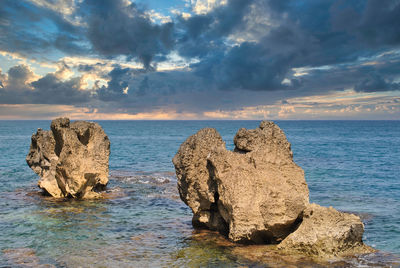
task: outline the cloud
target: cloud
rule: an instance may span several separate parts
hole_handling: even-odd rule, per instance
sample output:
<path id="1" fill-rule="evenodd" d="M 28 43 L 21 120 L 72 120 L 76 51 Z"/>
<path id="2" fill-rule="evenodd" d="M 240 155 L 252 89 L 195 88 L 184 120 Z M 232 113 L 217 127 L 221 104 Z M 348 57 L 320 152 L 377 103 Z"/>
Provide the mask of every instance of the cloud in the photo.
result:
<path id="1" fill-rule="evenodd" d="M 341 2 L 335 3 L 324 1 L 308 2 L 288 1 L 241 1 L 229 1 L 227 5 L 216 8 L 207 14 L 195 15 L 188 19 L 182 20 L 179 26 L 183 27 L 185 34 L 179 41 L 177 45 L 180 54 L 189 57 L 198 57 L 201 61 L 190 66 L 197 74 L 208 80 L 219 89 L 228 90 L 242 89 L 253 90 L 278 90 L 282 89 L 297 90 L 311 86 L 305 82 L 314 83 L 308 79 L 296 79 L 293 75 L 293 69 L 306 66 L 311 67 L 329 66 L 341 69 L 341 65 L 353 62 L 353 70 L 361 57 L 372 57 L 382 52 L 382 48 L 396 48 L 395 43 L 397 32 L 396 27 L 392 27 L 400 7 L 400 3 L 395 3 L 384 8 L 373 8 L 377 2 L 372 0 L 365 4 Z M 380 38 L 370 39 L 366 45 L 364 39 L 368 37 L 365 31 L 372 23 L 373 14 L 379 17 L 378 24 L 374 29 L 396 28 Z M 349 27 L 345 27 L 337 22 L 344 16 L 345 10 L 355 10 L 360 21 Z M 267 29 L 263 31 L 264 35 L 254 39 L 254 34 L 247 34 L 258 21 L 262 21 L 262 16 L 269 18 L 265 23 Z M 339 90 L 359 84 L 364 78 L 360 75 L 357 80 L 349 79 L 350 84 L 334 82 L 330 87 Z M 230 39 L 238 40 L 236 44 L 226 44 Z M 318 73 L 325 76 L 327 71 L 321 69 Z M 386 90 L 395 90 L 397 87 L 387 87 Z M 370 72 L 379 72 L 376 68 L 371 68 Z M 351 11 L 347 11 L 349 20 Z M 373 42 L 379 45 L 372 46 Z M 255 15 L 250 18 L 248 14 Z M 255 32 L 260 30 L 256 27 Z"/>
<path id="2" fill-rule="evenodd" d="M 215 8 L 221 6 L 221 5 L 225 5 L 227 4 L 227 0 L 191 0 L 190 2 L 194 13 L 203 15 L 208 13 Z"/>
<path id="3" fill-rule="evenodd" d="M 61 65 L 60 69 L 53 73 L 50 73 L 42 77 L 37 76 L 27 65 L 18 65 L 9 69 L 2 88 L 0 88 L 0 103 L 5 104 L 76 104 L 88 102 L 90 97 L 90 92 L 88 91 L 82 90 L 82 77 L 74 77 L 64 80 L 65 70 L 66 67 Z"/>
<path id="4" fill-rule="evenodd" d="M 29 83 L 37 78 L 37 77 L 30 68 L 26 65 L 18 65 L 9 69 L 7 74 L 8 74 L 6 82 L 7 88 L 7 90 L 18 91 L 23 91 L 30 90 L 32 89 L 29 84 Z"/>
<path id="5" fill-rule="evenodd" d="M 107 101 L 116 101 L 125 99 L 129 89 L 130 84 L 129 82 L 134 75 L 140 73 L 141 71 L 129 68 L 121 68 L 121 66 L 117 66 L 108 74 L 111 79 L 108 82 L 107 86 L 102 86 L 98 91 L 98 95 L 100 100 Z"/>
<path id="6" fill-rule="evenodd" d="M 172 37 L 173 29 L 173 23 L 165 23 L 161 25 L 155 24 L 151 21 L 151 17 L 142 10 L 137 7 L 135 3 L 119 0 L 104 0 L 100 1 L 94 0 L 88 0 L 85 4 L 87 5 L 89 13 L 87 18 L 88 24 L 87 35 L 95 51 L 106 56 L 115 56 L 124 55 L 129 58 L 141 60 L 145 68 L 149 68 L 152 61 L 167 54 L 173 48 L 174 42 Z"/>
<path id="7" fill-rule="evenodd" d="M 48 74 L 38 80 L 31 83 L 34 88 L 34 91 L 32 95 L 32 103 L 49 104 L 77 104 L 87 102 L 89 99 L 90 93 L 86 91 L 80 89 L 82 84 L 81 77 L 75 77 L 65 81 L 60 80 L 55 74 Z"/>
<path id="8" fill-rule="evenodd" d="M 0 95 L 2 103 L 48 103 L 85 105 L 102 113 L 136 114 L 143 113 L 150 114 L 154 111 L 199 114 L 204 112 L 227 111 L 245 109 L 238 116 L 250 116 L 251 112 L 244 108 L 280 104 L 275 114 L 287 115 L 293 112 L 288 99 L 354 90 L 358 94 L 369 92 L 397 95 L 400 89 L 400 28 L 396 27 L 400 13 L 400 1 L 365 1 L 231 0 L 227 1 L 207 0 L 190 1 L 191 8 L 167 14 L 148 9 L 131 1 L 119 0 L 52 1 L 48 0 L 13 1 L 3 0 L 0 10 L 0 50 L 42 60 L 52 59 L 51 64 L 59 64 L 57 71 L 38 76 L 31 65 L 18 65 L 11 68 L 6 74 L 0 75 Z M 260 115 L 266 111 L 256 110 Z"/>
<path id="9" fill-rule="evenodd" d="M 387 91 L 400 90 L 400 83 L 391 83 L 384 80 L 381 76 L 374 74 L 369 77 L 368 77 L 361 81 L 354 87 L 355 91 L 362 92 L 370 92 L 383 91 Z"/>
<path id="10" fill-rule="evenodd" d="M 16 52 L 22 55 L 32 57 L 48 57 L 58 49 L 67 53 L 80 54 L 87 53 L 88 49 L 80 44 L 85 41 L 82 32 L 82 28 L 69 21 L 61 11 L 66 12 L 67 8 L 60 10 L 56 9 L 56 3 L 49 1 L 43 1 L 37 0 L 32 3 L 28 1 L 20 1 L 4 0 L 0 6 L 0 49 L 9 52 Z"/>
<path id="11" fill-rule="evenodd" d="M 339 1 L 331 6 L 332 17 L 332 23 L 335 30 L 344 31 L 348 33 L 349 35 L 358 37 L 357 38 L 356 42 L 362 47 L 368 46 L 378 48 L 382 48 L 382 45 L 391 46 L 400 44 L 400 28 L 395 26 L 398 22 L 398 19 L 400 15 L 400 3 L 397 1 L 383 0 L 385 1 L 372 0 L 359 2 L 355 1 Z"/>
<path id="12" fill-rule="evenodd" d="M 246 13 L 249 9 L 249 7 L 253 0 L 230 0 L 227 4 L 219 6 L 208 13 L 205 14 L 195 15 L 188 18 L 178 17 L 178 21 L 176 24 L 177 32 L 177 50 L 180 55 L 190 58 L 191 57 L 204 57 L 214 53 L 220 53 L 229 48 L 225 42 L 228 35 L 232 34 L 236 29 L 240 28 Z"/>

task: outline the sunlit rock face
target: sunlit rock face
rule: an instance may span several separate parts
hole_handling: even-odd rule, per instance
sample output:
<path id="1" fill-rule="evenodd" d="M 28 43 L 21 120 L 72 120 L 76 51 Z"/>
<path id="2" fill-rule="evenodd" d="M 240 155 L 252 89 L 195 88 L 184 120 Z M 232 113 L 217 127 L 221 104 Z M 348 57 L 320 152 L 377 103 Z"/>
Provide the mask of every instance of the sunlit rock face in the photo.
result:
<path id="1" fill-rule="evenodd" d="M 193 226 L 203 226 L 226 233 L 231 240 L 237 242 L 277 243 L 287 236 L 297 225 L 302 212 L 308 204 L 308 189 L 304 176 L 303 170 L 293 162 L 290 145 L 281 129 L 272 122 L 262 122 L 259 128 L 252 130 L 240 129 L 236 135 L 234 140 L 236 147 L 234 151 L 228 151 L 218 132 L 214 129 L 203 129 L 186 140 L 181 146 L 173 161 L 176 168 L 179 189 L 182 199 L 193 211 Z"/>
<path id="2" fill-rule="evenodd" d="M 51 126 L 51 130 L 47 131 L 38 128 L 37 133 L 32 135 L 30 150 L 26 158 L 28 165 L 41 177 L 37 185 L 44 190 L 44 191 L 54 197 L 91 198 L 95 198 L 101 196 L 96 192 L 105 188 L 108 182 L 110 146 L 110 141 L 99 124 L 90 122 L 78 121 L 71 123 L 68 118 L 59 118 L 52 121 Z"/>
<path id="3" fill-rule="evenodd" d="M 362 243 L 363 225 L 359 217 L 351 214 L 339 212 L 332 208 L 327 208 L 314 204 L 309 204 L 309 192 L 303 170 L 294 162 L 290 144 L 282 130 L 272 122 L 263 121 L 257 129 L 248 130 L 243 128 L 238 131 L 234 138 L 235 149 L 228 152 L 220 135 L 215 129 L 205 128 L 188 138 L 180 147 L 173 160 L 175 166 L 180 197 L 193 211 L 193 226 L 217 230 L 226 235 L 231 241 L 245 243 L 270 244 L 279 244 L 276 249 L 284 253 L 309 255 L 323 258 L 371 252 L 371 248 Z"/>

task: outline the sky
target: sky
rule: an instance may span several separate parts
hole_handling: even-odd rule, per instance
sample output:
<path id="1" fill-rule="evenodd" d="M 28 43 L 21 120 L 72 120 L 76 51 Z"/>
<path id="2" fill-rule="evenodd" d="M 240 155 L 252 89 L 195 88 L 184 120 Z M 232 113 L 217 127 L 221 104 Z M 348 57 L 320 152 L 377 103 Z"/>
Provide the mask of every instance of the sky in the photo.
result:
<path id="1" fill-rule="evenodd" d="M 181 119 L 235 119 L 308 120 L 349 119 L 400 120 L 400 0 L 286 0 L 23 0 L 0 0 L 0 119 L 50 119 L 65 115 L 72 119 L 105 120 L 146 119 L 150 120 Z"/>

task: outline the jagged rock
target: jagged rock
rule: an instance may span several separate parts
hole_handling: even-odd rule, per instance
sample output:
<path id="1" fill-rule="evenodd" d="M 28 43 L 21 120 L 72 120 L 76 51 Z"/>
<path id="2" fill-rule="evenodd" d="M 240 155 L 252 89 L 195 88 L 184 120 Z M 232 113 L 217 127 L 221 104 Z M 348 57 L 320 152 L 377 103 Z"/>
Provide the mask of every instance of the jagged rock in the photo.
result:
<path id="1" fill-rule="evenodd" d="M 84 198 L 99 197 L 96 191 L 104 188 L 108 182 L 108 176 L 110 147 L 110 143 L 108 138 L 99 124 L 90 122 L 78 121 L 71 123 L 68 118 L 59 118 L 52 121 L 50 131 L 45 131 L 38 129 L 37 133 L 32 135 L 30 150 L 26 158 L 28 164 L 41 178 L 37 185 L 53 197 L 63 197 Z"/>
<path id="2" fill-rule="evenodd" d="M 373 252 L 373 249 L 363 244 L 362 239 L 364 228 L 363 224 L 358 216 L 352 214 L 340 212 L 332 208 L 323 207 L 316 204 L 311 204 L 303 211 L 303 220 L 298 229 L 285 238 L 278 246 L 279 249 L 286 251 L 324 258 L 330 258 L 340 256 L 367 253 Z"/>
<path id="3" fill-rule="evenodd" d="M 266 163 L 273 163 L 278 165 L 293 164 L 293 155 L 290 143 L 288 142 L 284 133 L 277 125 L 269 121 L 261 121 L 259 128 L 248 130 L 244 128 L 239 129 L 234 138 L 235 152 L 244 152 L 242 153 L 252 152 L 252 155 Z"/>
<path id="4" fill-rule="evenodd" d="M 259 128 L 254 130 L 240 129 L 234 139 L 236 147 L 234 152 L 227 151 L 219 134 L 213 129 L 204 129 L 189 138 L 181 146 L 173 161 L 177 173 L 179 190 L 183 201 L 192 209 L 194 214 L 193 221 L 194 226 L 205 226 L 211 229 L 215 229 L 227 234 L 231 240 L 240 242 L 275 243 L 287 236 L 296 226 L 302 212 L 308 203 L 308 188 L 304 178 L 304 171 L 293 162 L 290 144 L 278 126 L 271 122 L 262 122 Z"/>

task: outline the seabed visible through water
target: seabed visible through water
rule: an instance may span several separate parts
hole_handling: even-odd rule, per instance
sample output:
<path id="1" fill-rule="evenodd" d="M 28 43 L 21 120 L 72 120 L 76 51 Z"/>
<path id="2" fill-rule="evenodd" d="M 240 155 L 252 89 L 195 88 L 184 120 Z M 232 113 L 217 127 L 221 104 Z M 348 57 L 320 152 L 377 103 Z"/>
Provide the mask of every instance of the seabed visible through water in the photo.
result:
<path id="1" fill-rule="evenodd" d="M 282 256 L 275 251 L 273 246 L 246 246 L 234 244 L 217 233 L 204 230 L 194 230 L 191 224 L 192 211 L 179 199 L 171 160 L 181 143 L 189 136 L 204 126 L 216 127 L 231 149 L 233 136 L 240 127 L 255 128 L 259 121 L 236 121 L 132 122 L 104 121 L 100 123 L 111 140 L 110 179 L 105 200 L 57 200 L 39 195 L 36 183 L 38 178 L 25 163 L 25 157 L 29 149 L 30 135 L 40 127 L 47 130 L 49 121 L 4 122 L 0 122 L 0 224 L 2 233 L 0 237 L 0 267 L 262 267 L 340 267 L 355 266 L 400 267 L 400 183 L 398 179 L 400 152 L 396 149 L 400 143 L 400 122 L 328 122 L 290 121 L 278 122 L 292 144 L 295 162 L 305 170 L 311 201 L 360 215 L 365 225 L 364 242 L 379 249 L 378 253 L 325 263 L 296 256 Z"/>

